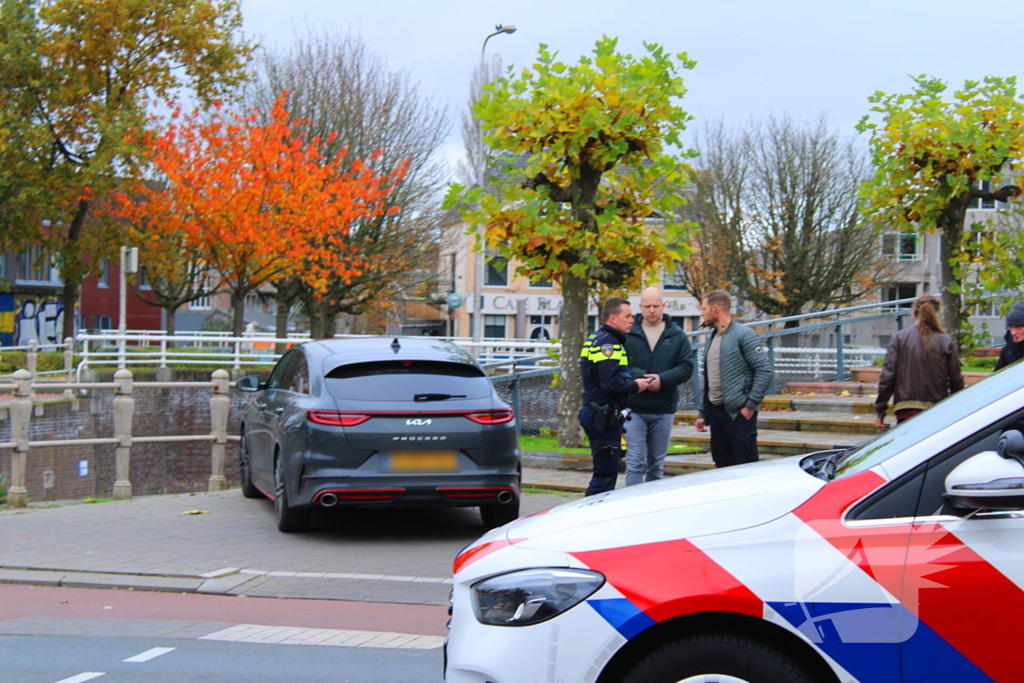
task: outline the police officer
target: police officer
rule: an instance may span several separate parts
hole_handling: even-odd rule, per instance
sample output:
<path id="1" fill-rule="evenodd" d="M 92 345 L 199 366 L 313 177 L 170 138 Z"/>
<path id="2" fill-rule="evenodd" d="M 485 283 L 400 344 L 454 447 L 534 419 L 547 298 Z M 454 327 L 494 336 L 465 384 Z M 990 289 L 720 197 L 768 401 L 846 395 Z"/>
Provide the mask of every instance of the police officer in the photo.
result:
<path id="1" fill-rule="evenodd" d="M 624 347 L 625 336 L 633 324 L 631 308 L 627 300 L 620 298 L 610 298 L 602 308 L 603 325 L 586 340 L 581 352 L 580 362 L 583 387 L 583 400 L 579 415 L 580 423 L 589 438 L 593 461 L 593 475 L 585 495 L 589 496 L 615 489 L 620 460 L 623 455 L 621 444 L 625 416 L 622 411 L 625 406 L 627 395 L 644 391 L 653 380 L 647 376 L 632 380 Z"/>

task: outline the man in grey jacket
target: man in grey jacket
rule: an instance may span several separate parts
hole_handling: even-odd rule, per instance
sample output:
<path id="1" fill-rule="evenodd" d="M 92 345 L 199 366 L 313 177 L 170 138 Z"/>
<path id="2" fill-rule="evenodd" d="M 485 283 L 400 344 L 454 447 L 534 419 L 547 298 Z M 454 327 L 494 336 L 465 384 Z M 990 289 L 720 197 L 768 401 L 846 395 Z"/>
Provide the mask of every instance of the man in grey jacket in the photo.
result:
<path id="1" fill-rule="evenodd" d="M 757 461 L 757 410 L 771 384 L 772 371 L 765 348 L 759 336 L 748 328 L 732 319 L 732 298 L 725 290 L 716 290 L 704 295 L 701 304 L 701 312 L 704 324 L 714 329 L 705 349 L 704 358 L 703 404 L 695 425 L 699 432 L 711 428 L 711 454 L 716 466 L 721 467 Z"/>

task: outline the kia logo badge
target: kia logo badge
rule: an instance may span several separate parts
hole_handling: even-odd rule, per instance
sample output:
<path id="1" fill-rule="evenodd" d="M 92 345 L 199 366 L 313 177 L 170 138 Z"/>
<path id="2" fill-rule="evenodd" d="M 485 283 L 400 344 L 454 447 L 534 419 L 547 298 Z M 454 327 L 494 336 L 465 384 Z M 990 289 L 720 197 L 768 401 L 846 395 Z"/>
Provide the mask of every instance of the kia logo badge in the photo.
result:
<path id="1" fill-rule="evenodd" d="M 424 426 L 431 425 L 432 423 L 431 419 L 422 419 L 419 418 L 415 419 L 410 419 L 406 420 L 406 425 L 411 426 Z"/>

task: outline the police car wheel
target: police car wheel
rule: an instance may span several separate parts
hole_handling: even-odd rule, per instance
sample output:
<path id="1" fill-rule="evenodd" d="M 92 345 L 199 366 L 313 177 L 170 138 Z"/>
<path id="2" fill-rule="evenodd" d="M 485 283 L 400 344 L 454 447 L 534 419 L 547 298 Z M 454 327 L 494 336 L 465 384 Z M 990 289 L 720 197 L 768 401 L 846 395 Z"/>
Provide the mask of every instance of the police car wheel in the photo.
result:
<path id="1" fill-rule="evenodd" d="M 812 683 L 813 679 L 802 667 L 778 650 L 752 639 L 721 634 L 711 634 L 689 637 L 668 643 L 650 653 L 631 668 L 621 683 Z"/>

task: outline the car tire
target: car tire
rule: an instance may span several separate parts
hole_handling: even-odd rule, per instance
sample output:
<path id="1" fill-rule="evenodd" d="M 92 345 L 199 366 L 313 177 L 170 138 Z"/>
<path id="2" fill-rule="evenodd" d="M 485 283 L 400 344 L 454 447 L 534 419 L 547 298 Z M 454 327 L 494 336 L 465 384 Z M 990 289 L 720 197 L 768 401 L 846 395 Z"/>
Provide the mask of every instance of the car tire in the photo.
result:
<path id="1" fill-rule="evenodd" d="M 497 503 L 482 505 L 480 507 L 480 513 L 483 524 L 487 529 L 490 529 L 505 525 L 519 518 L 520 510 L 520 504 L 517 499 L 515 502 L 504 504 Z"/>
<path id="2" fill-rule="evenodd" d="M 257 489 L 252 480 L 251 461 L 251 457 L 248 448 L 246 435 L 243 429 L 240 437 L 239 452 L 241 491 L 244 497 L 254 499 L 263 497 L 261 492 Z"/>
<path id="3" fill-rule="evenodd" d="M 310 515 L 310 511 L 306 509 L 291 507 L 288 500 L 287 491 L 287 484 L 281 457 L 276 457 L 275 462 L 275 498 L 274 503 L 277 526 L 280 532 L 288 533 L 301 532 L 308 528 Z"/>
<path id="4" fill-rule="evenodd" d="M 636 663 L 622 679 L 622 683 L 703 683 L 707 682 L 726 683 L 813 683 L 813 679 L 799 664 L 777 649 L 751 638 L 721 634 L 709 634 L 683 638 L 661 646 Z"/>

